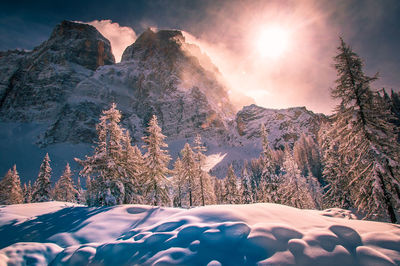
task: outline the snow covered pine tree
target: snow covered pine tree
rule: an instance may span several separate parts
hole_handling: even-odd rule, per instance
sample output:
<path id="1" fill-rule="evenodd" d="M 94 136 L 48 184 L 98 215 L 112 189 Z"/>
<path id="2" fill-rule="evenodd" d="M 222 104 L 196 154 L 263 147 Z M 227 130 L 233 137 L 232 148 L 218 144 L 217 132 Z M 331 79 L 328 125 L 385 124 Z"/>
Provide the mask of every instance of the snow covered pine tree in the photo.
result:
<path id="1" fill-rule="evenodd" d="M 258 202 L 263 202 L 278 203 L 279 199 L 277 194 L 279 183 L 279 179 L 275 172 L 275 165 L 273 161 L 273 157 L 271 148 L 269 146 L 268 133 L 263 123 L 261 126 L 261 131 L 262 149 L 263 147 L 262 153 L 260 157 L 260 160 L 262 164 L 262 172 L 260 181 L 258 185 L 257 194 L 257 198 Z"/>
<path id="2" fill-rule="evenodd" d="M 16 169 L 16 165 L 14 165 L 12 169 L 9 170 L 0 182 L 0 204 L 8 205 L 11 204 L 19 204 L 24 202 L 24 199 L 21 187 L 20 178 L 18 173 Z"/>
<path id="3" fill-rule="evenodd" d="M 47 152 L 40 167 L 40 168 L 38 176 L 33 186 L 32 198 L 31 202 L 44 202 L 52 200 L 51 196 L 51 192 L 52 192 L 50 180 L 51 176 L 51 172 L 52 170 L 50 166 L 50 159 L 48 154 Z"/>
<path id="4" fill-rule="evenodd" d="M 185 184 L 185 178 L 183 166 L 180 158 L 178 157 L 175 162 L 174 165 L 172 181 L 173 181 L 173 192 L 174 196 L 173 201 L 173 206 L 176 207 L 184 207 L 184 201 L 186 197 L 186 194 L 187 190 Z"/>
<path id="5" fill-rule="evenodd" d="M 140 150 L 136 145 L 134 146 L 131 145 L 131 138 L 129 132 L 130 131 L 126 131 L 123 138 L 123 144 L 124 148 L 123 157 L 123 167 L 125 171 L 124 185 L 125 189 L 125 198 L 124 203 L 128 204 L 139 203 L 143 203 L 144 200 L 143 197 L 142 185 L 145 181 L 145 175 L 146 167 L 144 159 L 142 154 Z"/>
<path id="6" fill-rule="evenodd" d="M 100 117 L 100 121 L 96 128 L 98 136 L 97 145 L 93 155 L 82 160 L 76 158 L 74 159 L 84 167 L 80 172 L 80 174 L 87 177 L 87 202 L 89 206 L 109 206 L 123 203 L 125 196 L 125 191 L 123 181 L 126 175 L 124 167 L 123 156 L 123 131 L 119 125 L 121 117 L 120 111 L 116 109 L 116 105 L 113 103 L 110 109 L 103 111 L 103 115 Z"/>
<path id="7" fill-rule="evenodd" d="M 323 197 L 323 208 L 330 208 L 335 207 L 347 209 L 352 208 L 353 204 L 347 188 L 349 180 L 346 170 L 342 168 L 344 166 L 343 157 L 338 151 L 338 143 L 334 139 L 335 138 L 333 131 L 329 131 L 330 125 L 326 124 L 321 127 L 319 134 L 320 147 L 321 147 L 323 156 L 322 160 L 324 164 L 323 174 L 323 179 L 328 183 L 325 187 L 326 191 Z"/>
<path id="8" fill-rule="evenodd" d="M 31 185 L 31 181 L 28 181 L 28 185 L 25 184 L 27 183 L 24 183 L 23 192 L 24 199 L 24 203 L 31 203 L 32 197 L 32 191 L 33 189 Z"/>
<path id="9" fill-rule="evenodd" d="M 225 179 L 225 191 L 224 200 L 226 204 L 236 204 L 240 203 L 241 193 L 239 192 L 238 185 L 237 177 L 234 172 L 234 170 L 232 164 L 230 164 L 230 165 L 227 172 L 227 176 Z"/>
<path id="10" fill-rule="evenodd" d="M 216 200 L 214 189 L 212 182 L 211 177 L 208 172 L 203 169 L 206 161 L 206 157 L 203 153 L 208 150 L 203 144 L 201 137 L 198 133 L 194 139 L 194 145 L 193 150 L 195 154 L 195 160 L 197 165 L 198 179 L 200 192 L 199 190 L 199 196 L 201 200 L 201 205 L 204 206 L 210 204 L 215 204 Z"/>
<path id="11" fill-rule="evenodd" d="M 75 187 L 71 178 L 72 176 L 71 170 L 68 162 L 62 175 L 57 182 L 53 190 L 53 199 L 59 201 L 73 202 L 74 203 L 77 201 L 78 197 L 78 191 Z"/>
<path id="12" fill-rule="evenodd" d="M 182 166 L 181 170 L 182 170 L 183 181 L 184 187 L 187 192 L 186 194 L 188 198 L 183 201 L 185 202 L 184 206 L 189 206 L 189 207 L 201 205 L 199 203 L 200 198 L 199 197 L 199 184 L 197 181 L 198 170 L 196 164 L 193 151 L 187 142 L 181 152 L 182 159 L 181 160 Z"/>
<path id="13" fill-rule="evenodd" d="M 296 163 L 291 153 L 288 145 L 286 145 L 283 166 L 284 173 L 282 177 L 283 181 L 280 186 L 278 192 L 281 203 L 287 205 L 292 206 L 297 208 L 310 209 L 315 208 L 315 204 L 312 198 L 309 186 L 308 185 L 304 176 L 301 175 L 301 172 Z"/>
<path id="14" fill-rule="evenodd" d="M 370 87 L 370 83 L 377 79 L 377 75 L 368 78 L 363 72 L 363 64 L 361 59 L 341 38 L 341 43 L 338 48 L 339 54 L 334 58 L 338 77 L 335 88 L 331 91 L 332 97 L 341 101 L 336 110 L 334 122 L 331 131 L 338 144 L 338 151 L 343 158 L 341 167 L 347 171 L 349 192 L 354 198 L 355 204 L 359 211 L 365 214 L 366 218 L 387 219 L 394 223 L 398 222 L 400 199 L 399 145 L 396 138 L 393 124 L 389 123 L 392 114 L 379 99 L 374 91 Z"/>
<path id="15" fill-rule="evenodd" d="M 167 137 L 161 133 L 161 129 L 158 125 L 157 118 L 154 114 L 149 123 L 147 130 L 147 136 L 142 138 L 145 143 L 144 147 L 147 151 L 144 156 L 146 164 L 146 169 L 144 174 L 145 180 L 143 184 L 145 196 L 145 203 L 157 206 L 170 206 L 170 201 L 167 185 L 170 181 L 165 177 L 169 173 L 168 164 L 171 159 L 167 150 L 161 149 L 169 146 L 163 140 Z"/>
<path id="16" fill-rule="evenodd" d="M 241 203 L 246 204 L 254 203 L 253 202 L 253 197 L 251 189 L 250 176 L 249 176 L 247 168 L 248 168 L 248 164 L 247 161 L 245 161 L 243 166 L 241 175 L 242 178 Z"/>

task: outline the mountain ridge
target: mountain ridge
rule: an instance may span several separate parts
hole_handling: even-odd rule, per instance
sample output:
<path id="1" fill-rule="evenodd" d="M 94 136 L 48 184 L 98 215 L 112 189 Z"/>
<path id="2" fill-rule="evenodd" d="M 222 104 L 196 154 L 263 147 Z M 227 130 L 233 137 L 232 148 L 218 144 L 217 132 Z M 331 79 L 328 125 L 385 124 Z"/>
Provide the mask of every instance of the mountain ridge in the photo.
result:
<path id="1" fill-rule="evenodd" d="M 274 110 L 252 105 L 244 108 L 238 112 L 229 99 L 228 90 L 219 80 L 215 73 L 201 65 L 200 59 L 186 47 L 195 45 L 186 43 L 182 32 L 177 30 L 163 30 L 156 32 L 149 29 L 139 36 L 137 40 L 125 50 L 120 63 L 116 63 L 112 55 L 109 41 L 92 26 L 73 22 L 64 21 L 55 27 L 49 39 L 30 52 L 0 52 L 0 122 L 11 123 L 34 124 L 31 135 L 21 133 L 21 138 L 27 138 L 44 150 L 56 144 L 70 145 L 91 144 L 96 138 L 95 126 L 102 110 L 107 109 L 112 102 L 116 102 L 123 115 L 122 125 L 130 131 L 134 141 L 140 145 L 148 121 L 153 114 L 157 115 L 161 127 L 171 143 L 179 143 L 172 147 L 175 158 L 184 142 L 189 141 L 197 134 L 201 135 L 212 153 L 228 153 L 224 160 L 225 164 L 238 155 L 229 156 L 231 146 L 236 150 L 249 149 L 252 157 L 260 150 L 259 137 L 259 127 L 262 122 L 271 130 L 269 139 L 273 148 L 279 148 L 286 142 L 292 144 L 303 133 L 311 134 L 315 139 L 321 120 L 321 116 L 304 109 L 290 109 Z M 7 169 L 12 166 L 4 165 L 0 168 Z M 275 121 L 279 116 L 281 123 Z M 296 118 L 295 112 L 301 112 Z"/>

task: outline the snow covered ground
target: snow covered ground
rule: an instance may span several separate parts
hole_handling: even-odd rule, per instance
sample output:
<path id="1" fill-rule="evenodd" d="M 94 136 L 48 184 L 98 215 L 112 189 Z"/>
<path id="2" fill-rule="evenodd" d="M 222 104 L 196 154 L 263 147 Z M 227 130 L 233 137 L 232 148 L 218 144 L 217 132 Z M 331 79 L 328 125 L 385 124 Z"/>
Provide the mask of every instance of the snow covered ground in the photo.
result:
<path id="1" fill-rule="evenodd" d="M 147 265 L 153 264 L 162 265 L 284 265 L 400 265 L 400 226 L 392 224 L 354 220 L 336 217 L 354 217 L 347 211 L 336 209 L 321 211 L 302 210 L 275 204 L 229 205 L 208 206 L 190 209 L 164 208 L 139 205 L 124 205 L 112 207 L 87 207 L 61 202 L 49 202 L 4 206 L 0 206 L 0 265 L 48 265 L 130 265 L 134 264 Z"/>

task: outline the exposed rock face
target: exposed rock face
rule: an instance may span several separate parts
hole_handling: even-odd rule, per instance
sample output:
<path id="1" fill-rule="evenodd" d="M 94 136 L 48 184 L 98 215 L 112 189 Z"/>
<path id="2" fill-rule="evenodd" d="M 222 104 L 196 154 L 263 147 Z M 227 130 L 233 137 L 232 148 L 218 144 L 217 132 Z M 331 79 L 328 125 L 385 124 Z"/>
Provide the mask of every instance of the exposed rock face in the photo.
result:
<path id="1" fill-rule="evenodd" d="M 261 124 L 264 124 L 268 132 L 270 142 L 274 148 L 282 148 L 285 143 L 287 143 L 291 145 L 300 138 L 301 134 L 305 134 L 316 138 L 319 129 L 322 122 L 327 120 L 323 114 L 315 114 L 304 107 L 298 107 L 278 110 L 276 109 L 269 109 L 253 105 L 245 107 L 237 113 L 235 121 L 237 132 L 242 138 L 249 140 L 259 139 L 260 135 Z"/>
<path id="2" fill-rule="evenodd" d="M 180 94 L 184 93 L 192 98 L 195 105 L 200 105 L 209 104 L 208 109 L 212 109 L 208 113 L 196 114 L 204 117 L 198 126 L 205 128 L 212 124 L 219 127 L 224 125 L 224 119 L 233 117 L 235 113 L 235 109 L 229 100 L 226 90 L 223 85 L 219 83 L 214 73 L 207 70 L 200 65 L 199 60 L 186 49 L 185 39 L 180 31 L 172 30 L 162 30 L 156 33 L 148 29 L 130 46 L 126 49 L 122 57 L 122 62 L 130 62 L 132 65 L 131 69 L 140 70 L 142 75 L 138 75 L 139 83 L 135 86 L 140 88 L 147 98 L 149 92 L 161 95 L 173 92 Z M 196 106 L 195 110 L 199 110 L 200 106 Z M 153 87 L 158 84 L 157 88 Z"/>
<path id="3" fill-rule="evenodd" d="M 69 21 L 63 21 L 62 23 L 56 26 L 51 35 L 50 39 L 35 49 L 37 53 L 45 63 L 49 62 L 62 64 L 66 61 L 72 62 L 91 70 L 95 70 L 100 66 L 114 64 L 115 60 L 113 55 L 111 52 L 111 46 L 109 41 L 97 31 L 95 27 L 85 24 L 77 23 Z"/>
<path id="4" fill-rule="evenodd" d="M 137 40 L 124 51 L 121 61 L 128 61 L 133 59 L 140 60 L 144 62 L 151 58 L 158 57 L 158 58 L 162 57 L 163 61 L 168 61 L 172 70 L 174 62 L 176 64 L 176 59 L 183 54 L 181 47 L 182 43 L 186 41 L 185 40 L 181 32 L 177 30 L 161 30 L 157 32 L 154 32 L 150 29 L 148 29 L 140 35 Z"/>
<path id="5" fill-rule="evenodd" d="M 10 52 L 0 54 L 0 116 L 2 121 L 21 121 L 25 122 L 38 121 L 49 121 L 57 118 L 58 113 L 62 110 L 71 90 L 82 80 L 91 75 L 93 70 L 101 65 L 114 63 L 114 59 L 109 41 L 102 36 L 93 26 L 66 21 L 56 26 L 49 40 L 37 47 L 31 52 L 26 53 Z"/>

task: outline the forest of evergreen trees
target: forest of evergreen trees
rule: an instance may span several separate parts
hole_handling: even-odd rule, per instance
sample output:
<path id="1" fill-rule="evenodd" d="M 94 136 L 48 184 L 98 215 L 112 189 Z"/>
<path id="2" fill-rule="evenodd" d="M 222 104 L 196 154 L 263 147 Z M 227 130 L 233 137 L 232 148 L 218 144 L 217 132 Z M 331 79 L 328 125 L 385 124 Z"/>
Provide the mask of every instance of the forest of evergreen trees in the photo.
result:
<path id="1" fill-rule="evenodd" d="M 267 128 L 260 124 L 262 151 L 259 157 L 245 163 L 241 169 L 236 169 L 237 177 L 231 164 L 224 179 L 215 178 L 204 170 L 206 148 L 200 136 L 196 136 L 192 144 L 186 143 L 173 165 L 173 169 L 169 169 L 171 158 L 168 153 L 168 146 L 157 122 L 157 117 L 153 116 L 148 125 L 143 147 L 132 146 L 129 132 L 120 126 L 121 114 L 114 103 L 110 109 L 104 111 L 96 128 L 98 137 L 93 154 L 82 159 L 74 159 L 83 167 L 79 174 L 86 179 L 84 190 L 79 181 L 74 184 L 69 163 L 65 168 L 64 172 L 53 187 L 50 181 L 51 171 L 49 154 L 45 156 L 34 184 L 24 184 L 22 188 L 15 164 L 6 174 L 0 183 L 0 204 L 12 204 L 53 200 L 75 202 L 92 206 L 106 206 L 135 203 L 162 206 L 188 207 L 215 204 L 245 204 L 261 202 L 279 203 L 299 208 L 318 209 L 337 207 L 356 210 L 364 218 L 398 223 L 400 200 L 399 151 L 400 95 L 392 91 L 390 97 L 385 90 L 375 91 L 369 86 L 378 76 L 369 77 L 364 74 L 362 61 L 342 39 L 337 55 L 334 59 L 338 77 L 330 94 L 340 101 L 335 112 L 321 128 L 317 140 L 303 134 L 293 147 L 286 146 L 283 150 L 272 150 L 268 142 Z"/>

